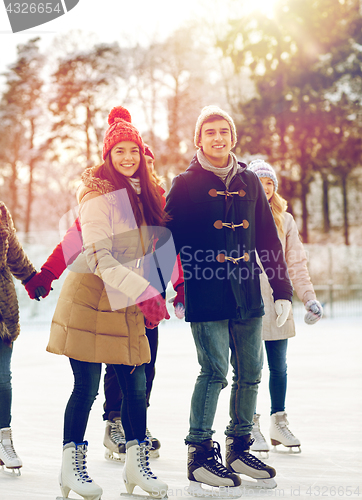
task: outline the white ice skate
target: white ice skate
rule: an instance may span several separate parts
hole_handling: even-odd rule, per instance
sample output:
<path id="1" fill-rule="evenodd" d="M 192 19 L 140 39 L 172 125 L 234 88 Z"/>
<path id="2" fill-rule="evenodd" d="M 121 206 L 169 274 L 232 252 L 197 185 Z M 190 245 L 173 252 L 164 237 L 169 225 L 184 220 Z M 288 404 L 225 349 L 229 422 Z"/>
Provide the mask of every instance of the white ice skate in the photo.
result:
<path id="1" fill-rule="evenodd" d="M 168 485 L 162 481 L 152 473 L 149 463 L 149 452 L 150 444 L 148 440 L 140 442 L 137 439 L 127 442 L 126 449 L 126 462 L 123 471 L 123 478 L 128 495 L 123 493 L 122 496 L 128 496 L 132 494 L 135 487 L 138 486 L 153 498 L 163 498 L 167 497 Z"/>
<path id="2" fill-rule="evenodd" d="M 289 449 L 288 452 L 301 453 L 301 444 L 298 438 L 295 436 L 293 434 L 288 427 L 289 423 L 287 419 L 287 415 L 285 411 L 280 411 L 282 412 L 277 412 L 271 415 L 270 433 L 270 437 L 272 445 L 274 446 L 273 451 L 277 451 L 276 445 L 277 446 L 281 444 Z"/>
<path id="3" fill-rule="evenodd" d="M 86 466 L 87 441 L 79 444 L 72 442 L 67 444 L 63 448 L 63 456 L 61 472 L 59 479 L 62 497 L 57 497 L 57 500 L 67 500 L 70 490 L 71 490 L 86 500 L 100 500 L 103 492 L 102 488 L 98 485 L 89 477 Z"/>
<path id="4" fill-rule="evenodd" d="M 263 458 L 268 458 L 270 449 L 268 444 L 265 439 L 265 438 L 261 432 L 260 425 L 260 414 L 254 414 L 253 421 L 253 427 L 251 433 L 251 437 L 254 441 L 250 448 L 251 451 L 256 452 Z"/>
<path id="5" fill-rule="evenodd" d="M 1 468 L 4 472 L 8 472 L 17 476 L 21 476 L 20 469 L 22 466 L 22 461 L 17 455 L 13 445 L 12 436 L 12 432 L 10 427 L 0 429 L 0 464 Z"/>
<path id="6" fill-rule="evenodd" d="M 107 421 L 103 443 L 106 448 L 105 453 L 105 459 L 113 461 L 125 462 L 126 456 L 126 441 L 123 426 L 120 418 L 116 418 Z"/>

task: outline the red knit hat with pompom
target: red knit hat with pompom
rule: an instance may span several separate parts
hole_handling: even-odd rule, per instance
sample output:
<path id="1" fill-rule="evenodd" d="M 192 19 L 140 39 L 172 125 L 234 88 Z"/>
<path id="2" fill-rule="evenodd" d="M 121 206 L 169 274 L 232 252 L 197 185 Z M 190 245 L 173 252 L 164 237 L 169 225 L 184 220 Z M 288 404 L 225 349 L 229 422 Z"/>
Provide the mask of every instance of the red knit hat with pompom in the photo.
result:
<path id="1" fill-rule="evenodd" d="M 109 151 L 118 143 L 124 141 L 130 141 L 134 142 L 139 146 L 142 153 L 144 154 L 145 148 L 143 141 L 138 131 L 131 123 L 131 116 L 128 110 L 121 106 L 119 106 L 112 109 L 108 117 L 108 121 L 109 127 L 106 132 L 104 137 L 103 152 L 103 159 L 105 159 Z"/>

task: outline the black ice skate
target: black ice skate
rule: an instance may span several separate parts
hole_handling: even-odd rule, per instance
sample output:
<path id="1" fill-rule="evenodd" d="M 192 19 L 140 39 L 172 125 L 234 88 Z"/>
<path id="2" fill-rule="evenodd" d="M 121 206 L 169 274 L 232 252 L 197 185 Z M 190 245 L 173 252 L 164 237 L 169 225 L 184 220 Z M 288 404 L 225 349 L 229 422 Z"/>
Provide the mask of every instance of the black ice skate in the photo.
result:
<path id="1" fill-rule="evenodd" d="M 250 488 L 263 488 L 268 489 L 277 487 L 276 481 L 273 478 L 275 477 L 276 473 L 275 469 L 269 466 L 250 453 L 248 453 L 253 442 L 250 435 L 246 435 L 239 437 L 232 437 L 230 436 L 226 438 L 226 466 L 228 470 L 234 472 L 248 476 L 254 479 L 255 481 L 242 481 L 241 485 Z"/>
<path id="2" fill-rule="evenodd" d="M 160 442 L 157 438 L 153 437 L 151 433 L 147 427 L 146 429 L 146 436 L 149 441 L 151 446 L 149 450 L 149 454 L 150 458 L 159 458 L 160 455 L 159 450 L 161 446 Z"/>
<path id="3" fill-rule="evenodd" d="M 108 460 L 112 460 L 116 461 L 125 462 L 126 456 L 126 441 L 124 431 L 120 417 L 116 417 L 107 421 L 103 443 L 106 449 L 105 452 L 105 458 Z"/>
<path id="4" fill-rule="evenodd" d="M 215 442 L 210 439 L 200 444 L 188 444 L 188 477 L 190 484 L 187 490 L 190 495 L 200 497 L 218 496 L 218 498 L 240 497 L 242 493 L 239 487 L 241 482 L 239 477 L 226 469 L 223 465 L 221 455 L 219 443 Z M 212 489 L 207 490 L 202 488 L 202 484 L 217 488 L 216 492 Z"/>

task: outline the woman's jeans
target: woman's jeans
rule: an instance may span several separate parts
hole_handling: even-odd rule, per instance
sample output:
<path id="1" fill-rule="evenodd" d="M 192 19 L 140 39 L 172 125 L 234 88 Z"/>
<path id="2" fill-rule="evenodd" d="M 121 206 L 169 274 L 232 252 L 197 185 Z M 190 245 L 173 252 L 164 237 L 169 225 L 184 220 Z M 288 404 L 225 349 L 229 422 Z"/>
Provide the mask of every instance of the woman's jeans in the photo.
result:
<path id="1" fill-rule="evenodd" d="M 0 429 L 3 428 L 10 427 L 11 419 L 12 388 L 11 381 L 11 360 L 13 348 L 8 346 L 0 339 Z"/>
<path id="2" fill-rule="evenodd" d="M 288 339 L 280 339 L 282 340 L 269 341 L 265 341 L 265 348 L 267 355 L 269 370 L 269 389 L 271 401 L 271 414 L 285 410 L 285 404 L 287 385 L 287 367 L 286 356 L 288 343 Z"/>
<path id="3" fill-rule="evenodd" d="M 91 363 L 70 359 L 70 363 L 74 374 L 74 388 L 65 410 L 63 444 L 71 442 L 80 443 L 84 441 L 84 437 L 90 411 L 98 392 L 101 374 L 102 363 Z M 145 369 L 144 364 L 135 368 L 127 365 L 116 365 L 112 365 L 117 376 L 120 387 L 124 396 L 122 401 L 121 414 L 122 423 L 125 433 L 126 441 L 137 439 L 142 442 L 145 438 L 146 432 L 146 388 Z"/>
<path id="4" fill-rule="evenodd" d="M 185 441 L 187 443 L 200 443 L 211 438 L 214 432 L 212 428 L 220 391 L 226 386 L 229 361 L 229 348 L 231 352 L 230 362 L 233 368 L 233 380 L 231 391 L 229 412 L 231 420 L 224 433 L 229 436 L 241 436 L 250 434 L 253 423 L 253 417 L 261 375 L 263 363 L 262 318 L 254 318 L 246 320 L 228 320 L 208 322 L 191 322 L 191 327 L 197 351 L 198 360 L 201 370 L 196 382 L 191 402 L 190 421 L 190 429 Z"/>
<path id="5" fill-rule="evenodd" d="M 115 372 L 113 366 L 115 365 L 107 365 L 106 368 L 104 378 L 104 387 L 105 401 L 103 407 L 104 409 L 103 420 L 112 420 L 115 418 L 119 418 L 123 395 Z M 155 364 L 157 355 L 158 343 L 158 327 L 151 329 L 145 328 L 150 348 L 151 358 L 149 363 L 145 364 L 146 388 L 146 398 L 147 408 L 150 404 L 150 398 L 153 382 L 155 375 Z"/>

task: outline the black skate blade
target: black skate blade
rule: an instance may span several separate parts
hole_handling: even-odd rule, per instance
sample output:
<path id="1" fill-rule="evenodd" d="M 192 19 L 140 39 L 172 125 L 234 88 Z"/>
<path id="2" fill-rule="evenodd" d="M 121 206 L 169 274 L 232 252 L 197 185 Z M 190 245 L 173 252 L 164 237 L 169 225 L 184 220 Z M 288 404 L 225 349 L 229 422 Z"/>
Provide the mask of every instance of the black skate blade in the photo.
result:
<path id="1" fill-rule="evenodd" d="M 206 487 L 205 489 L 201 483 L 190 481 L 190 485 L 186 489 L 187 493 L 191 496 L 198 498 L 206 498 L 210 499 L 214 498 L 219 499 L 227 499 L 238 498 L 242 496 L 242 490 L 238 487 L 230 487 L 224 486 L 216 487 L 218 486 L 213 487 L 209 485 L 205 485 Z"/>
<path id="2" fill-rule="evenodd" d="M 146 493 L 144 494 L 123 493 L 122 493 L 119 495 L 123 498 L 126 498 L 136 500 L 136 499 L 140 500 L 151 499 L 155 500 L 156 499 L 164 500 L 163 499 L 167 500 L 168 498 L 168 496 L 161 497 L 157 496 L 154 496 Z"/>

